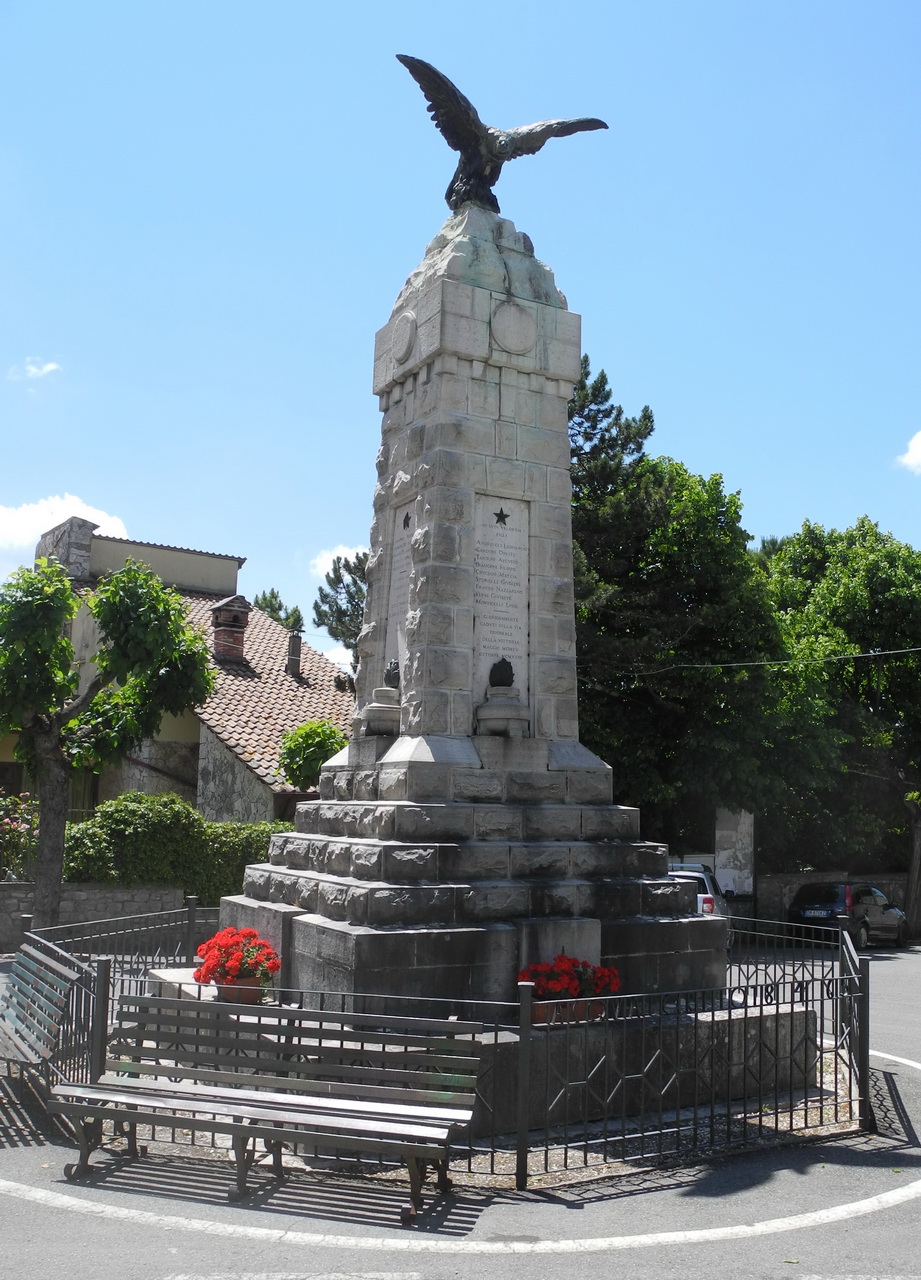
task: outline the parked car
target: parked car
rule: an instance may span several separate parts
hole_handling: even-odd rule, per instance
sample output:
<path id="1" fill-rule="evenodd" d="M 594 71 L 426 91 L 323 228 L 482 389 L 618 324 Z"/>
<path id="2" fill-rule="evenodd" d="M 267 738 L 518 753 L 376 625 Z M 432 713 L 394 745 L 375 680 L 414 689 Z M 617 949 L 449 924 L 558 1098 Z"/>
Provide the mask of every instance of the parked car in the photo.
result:
<path id="1" fill-rule="evenodd" d="M 906 915 L 880 890 L 866 882 L 822 882 L 802 885 L 796 892 L 787 913 L 787 920 L 801 936 L 817 936 L 817 929 L 835 927 L 844 921 L 857 949 L 863 950 L 872 942 L 893 942 L 901 948 L 908 944 L 908 925 Z"/>
<path id="2" fill-rule="evenodd" d="M 674 861 L 669 863 L 669 878 L 693 881 L 697 894 L 697 910 L 699 914 L 727 917 L 731 916 L 731 909 L 727 900 L 721 891 L 714 875 L 707 867 L 700 863 Z"/>

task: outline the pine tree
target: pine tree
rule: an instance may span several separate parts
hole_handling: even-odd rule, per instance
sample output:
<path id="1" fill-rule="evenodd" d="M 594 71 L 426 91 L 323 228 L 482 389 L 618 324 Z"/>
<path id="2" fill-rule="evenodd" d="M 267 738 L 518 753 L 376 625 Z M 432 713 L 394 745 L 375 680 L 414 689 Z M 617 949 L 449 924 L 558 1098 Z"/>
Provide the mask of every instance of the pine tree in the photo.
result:
<path id="1" fill-rule="evenodd" d="M 365 573 L 369 552 L 359 552 L 354 558 L 336 556 L 330 570 L 325 576 L 326 587 L 320 587 L 313 608 L 313 619 L 316 626 L 325 629 L 332 638 L 338 641 L 352 653 L 352 670 L 358 670 L 357 643 L 363 620 L 365 593 Z"/>

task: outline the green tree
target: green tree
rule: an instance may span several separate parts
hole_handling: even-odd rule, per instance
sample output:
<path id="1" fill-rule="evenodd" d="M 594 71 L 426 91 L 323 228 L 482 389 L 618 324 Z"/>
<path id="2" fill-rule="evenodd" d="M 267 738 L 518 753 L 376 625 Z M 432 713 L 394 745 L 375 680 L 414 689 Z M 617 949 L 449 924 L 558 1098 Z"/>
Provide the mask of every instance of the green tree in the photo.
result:
<path id="1" fill-rule="evenodd" d="M 369 552 L 358 552 L 354 558 L 337 556 L 325 578 L 326 586 L 318 589 L 317 598 L 313 605 L 313 619 L 316 626 L 324 629 L 351 652 L 353 672 L 358 668 L 357 643 L 363 620 L 365 593 L 365 574 Z"/>
<path id="2" fill-rule="evenodd" d="M 335 754 L 347 745 L 348 739 L 336 725 L 327 720 L 320 719 L 307 722 L 283 736 L 279 756 L 279 766 L 287 781 L 302 790 L 308 790 L 316 786 L 319 779 L 321 766 Z"/>
<path id="3" fill-rule="evenodd" d="M 830 660 L 820 663 L 812 681 L 821 688 L 823 724 L 837 748 L 826 753 L 825 768 L 815 785 L 804 793 L 805 811 L 825 827 L 818 848 L 830 844 L 839 865 L 891 851 L 900 826 L 907 834 L 909 876 L 906 907 L 912 934 L 921 934 L 921 653 L 911 651 L 921 647 L 921 553 L 884 532 L 866 516 L 842 533 L 807 521 L 770 561 L 770 588 L 793 656 L 804 660 L 818 651 Z"/>
<path id="4" fill-rule="evenodd" d="M 293 631 L 300 632 L 304 630 L 304 622 L 303 615 L 298 606 L 287 607 L 283 602 L 277 589 L 271 587 L 270 591 L 255 594 L 253 604 L 281 625 Z"/>
<path id="5" fill-rule="evenodd" d="M 77 595 L 65 570 L 57 562 L 40 560 L 33 569 L 19 569 L 0 589 L 0 732 L 18 735 L 16 752 L 38 783 L 40 807 L 39 839 L 35 863 L 36 892 L 33 911 L 36 927 L 54 924 L 58 915 L 70 773 L 74 766 L 95 768 L 117 758 L 157 732 L 162 716 L 202 704 L 214 687 L 205 638 L 189 626 L 181 597 L 168 589 L 148 567 L 131 561 L 121 570 L 106 577 L 93 592 Z M 82 689 L 68 630 L 82 603 L 91 612 L 100 636 L 94 671 Z"/>
<path id="6" fill-rule="evenodd" d="M 655 425 L 648 407 L 635 419 L 612 407 L 604 374 L 593 380 L 587 360 L 570 408 L 581 730 L 584 741 L 613 765 L 617 800 L 643 807 L 646 830 L 678 845 L 697 842 L 702 823 L 711 824 L 714 804 L 753 807 L 761 796 L 767 669 L 733 664 L 777 658 L 783 651 L 764 576 L 748 550 L 738 494 L 725 494 L 721 477 L 700 478 L 672 459 L 648 457 L 644 449 Z"/>

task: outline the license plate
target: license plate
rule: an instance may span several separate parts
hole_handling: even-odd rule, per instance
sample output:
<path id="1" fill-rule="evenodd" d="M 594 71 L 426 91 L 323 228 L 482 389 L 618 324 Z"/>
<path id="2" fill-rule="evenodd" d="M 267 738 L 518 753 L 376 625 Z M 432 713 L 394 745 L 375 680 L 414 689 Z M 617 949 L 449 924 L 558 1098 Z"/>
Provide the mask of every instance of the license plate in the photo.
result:
<path id="1" fill-rule="evenodd" d="M 820 918 L 828 918 L 828 912 L 821 910 L 807 910 L 803 913 L 805 917 Z"/>

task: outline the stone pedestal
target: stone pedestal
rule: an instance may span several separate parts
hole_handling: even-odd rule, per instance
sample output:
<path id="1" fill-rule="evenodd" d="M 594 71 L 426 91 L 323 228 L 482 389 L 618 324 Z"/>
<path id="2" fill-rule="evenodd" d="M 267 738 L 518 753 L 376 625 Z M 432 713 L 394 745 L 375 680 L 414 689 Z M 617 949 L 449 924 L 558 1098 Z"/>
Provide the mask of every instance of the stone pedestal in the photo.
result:
<path id="1" fill-rule="evenodd" d="M 667 848 L 639 840 L 639 812 L 612 804 L 611 769 L 578 742 L 567 404 L 581 369 L 580 324 L 526 237 L 497 215 L 467 204 L 449 219 L 400 294 L 391 319 L 376 337 L 374 385 L 383 413 L 353 734 L 348 747 L 322 768 L 319 801 L 298 806 L 296 834 L 273 838 L 268 863 L 248 868 L 242 897 L 232 899 L 233 920 L 269 901 L 301 909 L 290 921 L 288 966 L 297 984 L 308 988 L 509 999 L 522 963 L 566 952 L 622 968 L 631 989 L 686 989 L 722 981 L 726 927 L 720 920 L 678 927 L 695 905 L 689 885 L 666 880 Z"/>

